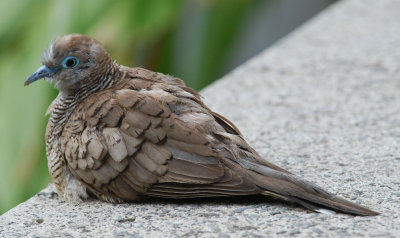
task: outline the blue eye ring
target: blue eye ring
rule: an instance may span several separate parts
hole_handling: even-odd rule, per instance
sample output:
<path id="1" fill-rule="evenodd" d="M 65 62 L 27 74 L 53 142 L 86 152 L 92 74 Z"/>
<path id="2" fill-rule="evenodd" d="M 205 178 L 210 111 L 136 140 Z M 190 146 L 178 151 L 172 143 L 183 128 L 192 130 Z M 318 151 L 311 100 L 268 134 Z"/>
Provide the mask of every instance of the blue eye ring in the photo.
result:
<path id="1" fill-rule="evenodd" d="M 77 57 L 73 56 L 69 56 L 67 57 L 63 60 L 62 64 L 61 64 L 63 68 L 72 68 L 76 67 L 79 63 L 79 59 Z"/>

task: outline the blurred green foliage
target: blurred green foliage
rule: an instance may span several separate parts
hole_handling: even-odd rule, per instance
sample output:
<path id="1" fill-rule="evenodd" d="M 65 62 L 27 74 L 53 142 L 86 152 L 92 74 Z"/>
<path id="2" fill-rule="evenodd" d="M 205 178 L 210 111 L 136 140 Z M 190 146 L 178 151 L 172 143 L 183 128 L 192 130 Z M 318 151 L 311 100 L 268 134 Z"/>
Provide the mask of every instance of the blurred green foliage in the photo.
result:
<path id="1" fill-rule="evenodd" d="M 23 87 L 24 80 L 40 66 L 40 58 L 42 51 L 57 35 L 71 33 L 81 33 L 89 35 L 102 42 L 117 62 L 129 66 L 141 66 L 157 71 L 183 78 L 189 86 L 199 90 L 223 74 L 221 68 L 233 43 L 237 37 L 237 27 L 243 19 L 244 13 L 249 6 L 258 2 L 247 0 L 195 0 L 191 1 L 175 0 L 117 0 L 68 0 L 45 0 L 41 1 L 31 0 L 1 0 L 0 5 L 0 214 L 30 197 L 48 184 L 50 180 L 47 170 L 44 141 L 45 126 L 48 118 L 44 116 L 47 107 L 57 94 L 56 90 L 46 82 L 40 81 L 28 87 Z"/>

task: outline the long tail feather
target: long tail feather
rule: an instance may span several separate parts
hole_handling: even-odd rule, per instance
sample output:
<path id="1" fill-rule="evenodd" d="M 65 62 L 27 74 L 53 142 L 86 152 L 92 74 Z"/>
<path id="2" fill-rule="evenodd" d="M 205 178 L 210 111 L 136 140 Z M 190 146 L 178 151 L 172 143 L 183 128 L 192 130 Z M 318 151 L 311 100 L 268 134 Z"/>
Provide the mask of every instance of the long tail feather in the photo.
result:
<path id="1" fill-rule="evenodd" d="M 365 216 L 370 216 L 379 215 L 379 213 L 366 208 L 336 196 L 326 191 L 312 183 L 304 180 L 292 174 L 275 170 L 263 165 L 248 161 L 246 161 L 241 163 L 242 166 L 248 169 L 244 171 L 252 181 L 263 190 L 262 194 L 272 193 L 286 199 L 297 203 L 305 207 L 318 212 L 322 212 L 328 209 L 354 215 Z"/>

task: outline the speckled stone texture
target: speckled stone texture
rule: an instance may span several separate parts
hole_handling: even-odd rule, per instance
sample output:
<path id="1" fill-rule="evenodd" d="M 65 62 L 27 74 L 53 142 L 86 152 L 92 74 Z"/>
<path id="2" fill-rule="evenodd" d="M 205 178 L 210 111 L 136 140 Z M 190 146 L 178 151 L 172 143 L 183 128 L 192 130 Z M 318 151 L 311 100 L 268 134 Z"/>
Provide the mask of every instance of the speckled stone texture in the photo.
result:
<path id="1" fill-rule="evenodd" d="M 71 237 L 280 237 L 284 236 L 307 237 L 400 237 L 400 0 L 365 1 L 361 0 L 341 1 L 329 8 L 299 29 L 219 81 L 202 91 L 206 103 L 236 124 L 254 148 L 271 161 L 337 194 L 378 211 L 383 214 L 375 217 L 354 217 L 340 214 L 328 215 L 314 213 L 295 205 L 263 197 L 251 197 L 232 199 L 211 199 L 182 202 L 172 202 L 165 200 L 153 200 L 132 204 L 114 205 L 96 201 L 75 205 L 65 203 L 55 195 L 51 186 L 29 200 L 1 216 L 0 223 L 0 237 L 7 237 Z"/>

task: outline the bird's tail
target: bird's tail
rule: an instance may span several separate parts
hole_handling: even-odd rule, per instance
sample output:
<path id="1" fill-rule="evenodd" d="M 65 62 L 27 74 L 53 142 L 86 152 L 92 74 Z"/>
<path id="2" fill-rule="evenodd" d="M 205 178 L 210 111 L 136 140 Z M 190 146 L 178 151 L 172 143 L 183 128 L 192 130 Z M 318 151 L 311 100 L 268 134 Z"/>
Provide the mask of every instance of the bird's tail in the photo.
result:
<path id="1" fill-rule="evenodd" d="M 294 202 L 312 210 L 323 213 L 333 213 L 333 211 L 338 211 L 344 213 L 362 216 L 369 216 L 380 215 L 378 213 L 334 195 L 326 191 L 314 184 L 306 181 L 294 175 L 283 170 L 281 171 L 276 170 L 264 165 L 263 165 L 245 160 L 241 162 L 242 167 L 246 168 L 245 172 L 250 180 L 263 190 L 261 193 L 265 195 L 272 194 Z"/>

